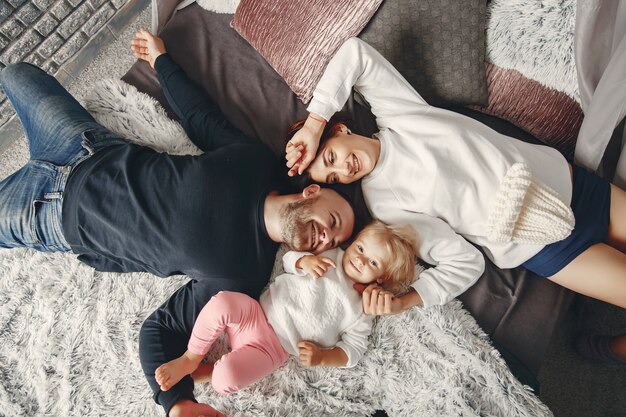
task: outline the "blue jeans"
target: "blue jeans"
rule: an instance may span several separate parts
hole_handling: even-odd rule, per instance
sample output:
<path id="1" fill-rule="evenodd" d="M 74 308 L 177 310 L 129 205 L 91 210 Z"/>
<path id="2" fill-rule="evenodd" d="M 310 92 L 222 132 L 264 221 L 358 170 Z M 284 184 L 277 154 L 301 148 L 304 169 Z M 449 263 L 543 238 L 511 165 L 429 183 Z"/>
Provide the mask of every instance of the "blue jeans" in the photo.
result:
<path id="1" fill-rule="evenodd" d="M 69 251 L 70 247 L 63 234 L 62 223 L 62 204 L 66 184 L 73 169 L 100 148 L 124 140 L 97 123 L 89 113 L 62 87 L 56 79 L 35 66 L 25 63 L 20 63 L 6 67 L 0 74 L 0 83 L 21 121 L 29 144 L 30 158 L 27 164 L 0 182 L 0 248 L 28 247 L 43 251 Z"/>

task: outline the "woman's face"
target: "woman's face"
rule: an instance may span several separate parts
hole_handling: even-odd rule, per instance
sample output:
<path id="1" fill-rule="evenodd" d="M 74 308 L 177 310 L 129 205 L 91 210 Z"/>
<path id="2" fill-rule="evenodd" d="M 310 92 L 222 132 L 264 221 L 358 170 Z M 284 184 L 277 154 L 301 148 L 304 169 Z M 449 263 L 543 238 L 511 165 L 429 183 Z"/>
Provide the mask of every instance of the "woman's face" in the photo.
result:
<path id="1" fill-rule="evenodd" d="M 308 169 L 310 176 L 315 182 L 324 183 L 340 183 L 347 184 L 361 179 L 372 171 L 377 161 L 379 154 L 379 145 L 377 140 L 351 133 L 344 124 L 339 129 L 331 138 L 327 139 Z"/>

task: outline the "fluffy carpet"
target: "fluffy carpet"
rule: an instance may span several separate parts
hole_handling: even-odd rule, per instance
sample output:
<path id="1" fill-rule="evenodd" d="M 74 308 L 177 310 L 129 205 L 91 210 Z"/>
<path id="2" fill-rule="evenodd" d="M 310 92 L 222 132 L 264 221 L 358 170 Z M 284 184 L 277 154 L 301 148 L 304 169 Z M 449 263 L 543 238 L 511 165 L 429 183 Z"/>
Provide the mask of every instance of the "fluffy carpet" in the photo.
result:
<path id="1" fill-rule="evenodd" d="M 103 416 L 120 415 L 149 416 L 160 415 L 160 408 L 154 404 L 138 360 L 137 338 L 142 321 L 187 280 L 183 277 L 161 279 L 144 273 L 122 274 L 100 273 L 78 262 L 74 255 L 38 253 L 30 250 L 0 250 L 0 415 L 21 416 Z M 280 369 L 248 389 L 229 396 L 218 396 L 209 385 L 196 386 L 197 399 L 212 404 L 229 416 L 312 415 L 364 416 L 376 409 L 387 409 L 392 416 L 551 416 L 551 412 L 510 374 L 505 364 L 479 327 L 457 300 L 445 306 L 425 310 L 413 309 L 405 314 L 380 319 L 374 327 L 370 349 L 355 369 L 302 368 L 293 358 Z M 133 140 L 176 153 L 197 153 L 178 124 L 166 118 L 165 113 L 153 100 L 120 81 L 103 81 L 95 87 L 85 103 L 99 122 Z M 221 340 L 210 353 L 213 358 L 226 351 L 225 341 Z"/>

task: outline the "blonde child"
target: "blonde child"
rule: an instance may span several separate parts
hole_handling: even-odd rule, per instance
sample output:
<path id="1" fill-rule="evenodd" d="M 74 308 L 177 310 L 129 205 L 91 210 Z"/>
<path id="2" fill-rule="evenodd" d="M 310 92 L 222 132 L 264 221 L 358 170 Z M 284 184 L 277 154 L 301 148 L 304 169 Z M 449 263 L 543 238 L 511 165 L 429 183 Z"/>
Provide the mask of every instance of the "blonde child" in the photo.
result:
<path id="1" fill-rule="evenodd" d="M 218 393 L 232 393 L 257 381 L 282 365 L 288 358 L 289 354 L 297 356 L 304 366 L 354 367 L 366 350 L 373 318 L 364 314 L 360 294 L 353 286 L 377 282 L 391 291 L 400 291 L 412 282 L 415 268 L 416 251 L 412 228 L 388 226 L 377 220 L 364 228 L 346 250 L 334 249 L 317 256 L 301 252 L 289 252 L 284 255 L 283 262 L 286 273 L 279 275 L 261 296 L 260 303 L 244 294 L 233 292 L 221 292 L 211 298 L 201 312 L 194 326 L 188 349 L 182 356 L 159 367 L 154 374 L 162 390 L 166 391 L 186 375 L 191 374 L 194 378 L 200 373 L 194 373 L 215 340 L 225 331 L 228 336 L 232 351 L 222 356 L 213 366 L 211 382 Z"/>

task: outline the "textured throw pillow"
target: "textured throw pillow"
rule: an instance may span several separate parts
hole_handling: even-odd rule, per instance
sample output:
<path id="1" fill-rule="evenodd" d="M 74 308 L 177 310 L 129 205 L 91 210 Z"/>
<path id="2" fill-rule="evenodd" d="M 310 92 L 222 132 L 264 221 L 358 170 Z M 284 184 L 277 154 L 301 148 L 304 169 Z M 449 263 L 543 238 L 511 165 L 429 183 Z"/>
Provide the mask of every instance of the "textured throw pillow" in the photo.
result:
<path id="1" fill-rule="evenodd" d="M 574 56 L 574 30 L 576 14 L 576 0 L 548 1 L 549 5 L 531 0 L 491 0 L 487 10 L 487 79 L 489 95 L 489 104 L 475 109 L 507 120 L 527 131 L 543 142 L 557 149 L 567 158 L 573 159 L 576 141 L 583 117 L 578 95 L 578 84 Z"/>
<path id="2" fill-rule="evenodd" d="M 489 98 L 489 105 L 484 107 L 478 106 L 471 108 L 507 120 L 530 133 L 544 143 L 558 149 L 568 160 L 573 160 L 577 136 L 584 116 L 580 104 L 563 92 L 546 86 L 539 82 L 529 78 L 517 70 L 502 68 L 490 63 L 486 63 Z"/>
<path id="3" fill-rule="evenodd" d="M 418 1 L 398 0 L 385 0 L 359 37 L 374 47 L 386 58 L 390 61 L 427 102 L 434 105 L 450 105 L 487 104 L 487 88 L 484 65 L 485 59 L 485 48 L 486 2 L 482 0 L 422 0 Z"/>
<path id="4" fill-rule="evenodd" d="M 241 0 L 231 24 L 233 28 L 257 50 L 285 81 L 301 100 L 306 103 L 311 99 L 314 88 L 321 77 L 330 59 L 345 40 L 358 34 L 376 11 L 382 0 Z"/>

